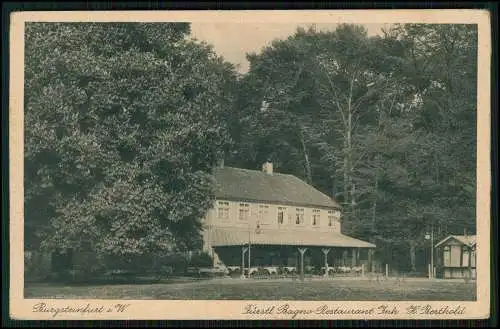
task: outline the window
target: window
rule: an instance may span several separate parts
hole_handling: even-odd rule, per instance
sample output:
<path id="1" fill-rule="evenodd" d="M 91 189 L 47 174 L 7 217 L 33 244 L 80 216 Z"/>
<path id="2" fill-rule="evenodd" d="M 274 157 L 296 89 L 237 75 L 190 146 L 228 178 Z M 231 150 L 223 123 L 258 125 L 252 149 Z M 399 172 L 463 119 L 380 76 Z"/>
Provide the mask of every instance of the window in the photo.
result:
<path id="1" fill-rule="evenodd" d="M 225 220 L 229 219 L 229 202 L 221 201 L 219 201 L 218 204 L 218 218 L 221 219 Z"/>
<path id="2" fill-rule="evenodd" d="M 266 222 L 268 218 L 269 206 L 267 205 L 259 205 L 259 222 Z"/>
<path id="3" fill-rule="evenodd" d="M 465 246 L 462 249 L 462 266 L 464 267 L 468 267 L 469 265 L 469 248 Z M 471 261 L 471 265 L 472 267 L 472 263 Z"/>
<path id="4" fill-rule="evenodd" d="M 248 220 L 249 216 L 249 204 L 241 203 L 239 205 L 239 220 Z"/>
<path id="5" fill-rule="evenodd" d="M 450 266 L 451 264 L 451 255 L 450 246 L 445 246 L 443 249 L 443 265 L 446 266 Z"/>
<path id="6" fill-rule="evenodd" d="M 277 219 L 278 223 L 279 224 L 283 224 L 284 222 L 284 217 L 285 209 L 287 208 L 282 207 L 278 207 Z"/>
<path id="7" fill-rule="evenodd" d="M 300 208 L 296 208 L 296 224 L 299 225 L 304 223 L 304 209 Z"/>
<path id="8" fill-rule="evenodd" d="M 317 226 L 320 225 L 320 210 L 316 209 L 314 209 L 313 212 L 312 224 L 313 226 Z"/>

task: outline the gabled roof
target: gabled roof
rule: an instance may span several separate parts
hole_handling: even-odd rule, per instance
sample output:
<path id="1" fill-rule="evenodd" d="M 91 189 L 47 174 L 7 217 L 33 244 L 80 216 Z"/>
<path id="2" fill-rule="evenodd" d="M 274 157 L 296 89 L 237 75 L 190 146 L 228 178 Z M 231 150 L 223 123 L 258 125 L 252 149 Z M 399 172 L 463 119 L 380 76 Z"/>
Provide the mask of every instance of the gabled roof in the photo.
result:
<path id="1" fill-rule="evenodd" d="M 230 167 L 215 168 L 214 174 L 217 182 L 216 198 L 223 199 L 231 199 L 286 204 L 335 208 L 340 208 L 340 205 L 331 198 L 300 179 L 292 175 L 278 173 L 268 174 L 262 171 L 252 170 Z"/>
<path id="2" fill-rule="evenodd" d="M 435 247 L 438 247 L 442 245 L 452 239 L 454 239 L 463 244 L 471 247 L 475 245 L 476 245 L 476 235 L 466 235 L 468 236 L 462 235 L 450 235 L 435 245 Z"/>
<path id="3" fill-rule="evenodd" d="M 324 247 L 341 247 L 364 248 L 373 248 L 377 247 L 373 244 L 360 240 L 335 232 L 321 232 L 309 230 L 299 231 L 271 229 L 262 229 L 259 234 L 252 232 L 250 238 L 252 244 L 263 245 L 311 246 Z M 209 237 L 212 246 L 239 246 L 248 243 L 249 237 L 248 230 L 235 228 L 224 228 L 218 227 L 210 233 Z"/>

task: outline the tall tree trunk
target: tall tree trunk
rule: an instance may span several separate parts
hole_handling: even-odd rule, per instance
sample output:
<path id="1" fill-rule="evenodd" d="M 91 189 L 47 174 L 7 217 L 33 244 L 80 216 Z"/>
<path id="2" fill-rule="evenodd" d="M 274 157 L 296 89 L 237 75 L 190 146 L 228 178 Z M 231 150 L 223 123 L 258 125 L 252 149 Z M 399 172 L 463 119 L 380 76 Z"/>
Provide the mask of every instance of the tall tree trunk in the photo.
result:
<path id="1" fill-rule="evenodd" d="M 349 169 L 348 162 L 348 144 L 347 139 L 344 140 L 344 144 L 343 175 L 343 203 L 345 206 L 343 213 L 345 219 L 349 219 L 349 203 L 350 205 L 349 198 L 349 172 L 348 167 Z"/>
<path id="2" fill-rule="evenodd" d="M 347 102 L 347 115 L 345 125 L 345 135 L 344 148 L 345 146 L 344 155 L 344 203 L 347 205 L 348 213 L 352 214 L 354 206 L 353 201 L 354 203 L 352 172 L 352 155 L 353 151 L 352 146 L 352 114 L 353 109 L 352 106 L 353 88 L 354 84 L 355 76 L 353 75 L 350 82 L 350 87 Z"/>
<path id="3" fill-rule="evenodd" d="M 415 272 L 416 270 L 416 244 L 413 240 L 409 242 L 410 246 L 410 257 L 411 271 Z"/>
<path id="4" fill-rule="evenodd" d="M 312 185 L 312 174 L 310 160 L 308 154 L 304 136 L 303 129 L 302 127 L 299 127 L 300 135 L 300 139 L 302 147 L 304 157 L 304 161 L 306 174 L 307 182 Z"/>
<path id="5" fill-rule="evenodd" d="M 434 164 L 435 170 L 434 175 L 436 183 L 437 184 L 439 184 L 440 178 L 440 170 L 438 154 L 436 153 L 434 153 Z"/>
<path id="6" fill-rule="evenodd" d="M 376 230 L 375 228 L 376 222 L 377 201 L 378 197 L 378 180 L 376 177 L 375 179 L 374 196 L 372 204 L 372 209 L 371 228 L 371 233 L 372 235 L 375 234 Z"/>
<path id="7" fill-rule="evenodd" d="M 348 191 L 351 192 L 348 199 L 351 209 L 353 206 L 352 201 L 353 203 L 352 182 L 352 130 L 351 132 L 352 126 L 352 115 L 351 111 L 350 96 L 349 99 L 348 115 L 347 142 L 347 167 Z"/>
<path id="8" fill-rule="evenodd" d="M 352 176 L 351 178 L 352 170 L 352 120 L 352 114 L 349 108 L 348 118 L 348 122 L 347 141 L 347 150 L 348 168 L 348 172 L 350 183 L 352 182 Z"/>

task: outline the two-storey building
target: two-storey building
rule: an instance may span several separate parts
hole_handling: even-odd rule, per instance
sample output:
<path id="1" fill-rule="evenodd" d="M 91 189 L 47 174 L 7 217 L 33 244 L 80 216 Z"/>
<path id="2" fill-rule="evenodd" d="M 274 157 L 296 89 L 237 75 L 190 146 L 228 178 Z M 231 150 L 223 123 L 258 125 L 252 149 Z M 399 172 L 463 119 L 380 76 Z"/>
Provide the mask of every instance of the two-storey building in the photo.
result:
<path id="1" fill-rule="evenodd" d="M 266 162 L 261 171 L 220 166 L 214 170 L 217 185 L 215 206 L 208 212 L 204 222 L 204 248 L 214 259 L 214 265 L 222 263 L 227 266 L 251 267 L 268 266 L 297 267 L 302 253 L 305 265 L 320 266 L 353 266 L 360 265 L 360 261 L 367 262 L 375 245 L 341 234 L 341 207 L 331 198 L 295 176 L 273 172 L 273 163 Z"/>

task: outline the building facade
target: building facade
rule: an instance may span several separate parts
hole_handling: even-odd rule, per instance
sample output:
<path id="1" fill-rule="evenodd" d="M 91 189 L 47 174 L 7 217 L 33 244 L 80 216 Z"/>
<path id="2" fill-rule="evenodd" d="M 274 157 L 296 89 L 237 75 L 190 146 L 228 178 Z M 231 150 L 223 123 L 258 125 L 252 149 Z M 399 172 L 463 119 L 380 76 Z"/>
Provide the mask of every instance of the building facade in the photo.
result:
<path id="1" fill-rule="evenodd" d="M 214 258 L 214 265 L 224 265 L 235 268 L 282 268 L 293 271 L 305 266 L 327 269 L 331 267 L 352 267 L 370 263 L 371 251 L 376 245 L 341 234 L 341 208 L 334 200 L 293 175 L 289 175 L 273 172 L 272 163 L 266 162 L 261 171 L 227 167 L 217 167 L 214 172 L 217 183 L 215 206 L 208 212 L 204 220 L 204 249 Z"/>
<path id="2" fill-rule="evenodd" d="M 438 257 L 437 270 L 438 276 L 445 279 L 462 278 L 476 278 L 476 235 L 450 235 L 436 244 L 435 248 L 436 248 Z"/>

